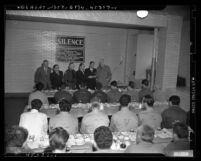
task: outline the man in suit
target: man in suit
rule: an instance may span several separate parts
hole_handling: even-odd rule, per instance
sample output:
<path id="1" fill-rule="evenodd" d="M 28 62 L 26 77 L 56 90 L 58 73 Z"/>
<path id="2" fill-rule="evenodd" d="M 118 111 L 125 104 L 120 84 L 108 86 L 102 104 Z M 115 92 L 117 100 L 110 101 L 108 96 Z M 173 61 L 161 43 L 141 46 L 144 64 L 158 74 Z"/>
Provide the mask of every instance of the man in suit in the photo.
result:
<path id="1" fill-rule="evenodd" d="M 146 79 L 142 80 L 142 81 L 141 85 L 142 83 L 142 88 L 140 92 L 139 90 L 139 100 L 138 98 L 139 102 L 142 102 L 143 97 L 146 95 L 151 95 L 153 98 L 153 94 L 149 87 L 149 81 Z"/>
<path id="2" fill-rule="evenodd" d="M 148 125 L 142 125 L 137 129 L 136 140 L 136 144 L 132 144 L 126 149 L 125 153 L 156 153 L 163 154 L 163 145 L 161 144 L 155 144 L 153 143 L 154 137 L 154 129 Z"/>
<path id="3" fill-rule="evenodd" d="M 75 66 L 73 62 L 71 62 L 70 61 L 69 66 L 64 75 L 63 80 L 65 84 L 66 82 L 67 87 L 68 85 L 70 89 L 75 89 L 76 87 L 76 74 L 75 69 L 74 71 Z"/>
<path id="4" fill-rule="evenodd" d="M 98 65 L 96 76 L 97 76 L 97 81 L 101 83 L 103 87 L 104 88 L 108 88 L 108 85 L 112 78 L 112 74 L 109 66 L 104 64 L 104 59 L 101 59 L 99 63 L 99 67 Z"/>
<path id="5" fill-rule="evenodd" d="M 117 85 L 117 81 L 112 81 L 111 84 L 111 89 L 107 94 L 108 98 L 108 102 L 111 103 L 115 103 L 119 102 L 119 100 L 122 94 L 118 89 Z"/>
<path id="6" fill-rule="evenodd" d="M 177 121 L 182 122 L 185 124 L 186 124 L 187 118 L 187 113 L 179 106 L 180 104 L 180 97 L 175 95 L 174 95 L 169 98 L 169 108 L 165 109 L 162 113 L 161 115 L 162 117 L 161 127 L 164 128 L 169 129 L 173 128 L 173 124 Z"/>
<path id="7" fill-rule="evenodd" d="M 61 86 L 63 79 L 63 72 L 59 70 L 59 66 L 60 65 L 56 64 L 53 66 L 53 71 L 50 75 L 51 85 L 52 83 L 52 89 L 57 89 L 58 91 Z"/>
<path id="8" fill-rule="evenodd" d="M 74 103 L 89 103 L 90 102 L 91 94 L 86 88 L 86 87 L 85 83 L 82 82 L 79 86 L 80 89 L 73 94 L 73 97 Z"/>
<path id="9" fill-rule="evenodd" d="M 94 90 L 96 85 L 96 69 L 94 67 L 95 63 L 92 61 L 91 61 L 89 66 L 90 67 L 86 69 L 85 72 L 85 76 L 87 84 L 87 88 L 92 89 L 90 90 Z"/>
<path id="10" fill-rule="evenodd" d="M 180 122 L 176 122 L 173 126 L 173 138 L 172 142 L 169 143 L 164 149 L 164 151 L 165 155 L 169 156 L 173 156 L 173 152 L 175 151 L 190 150 L 190 143 L 188 139 L 189 133 L 187 125 L 184 125 L 186 124 Z"/>
<path id="11" fill-rule="evenodd" d="M 85 71 L 85 67 L 84 63 L 80 63 L 78 71 L 76 73 L 76 88 L 79 89 L 81 88 L 79 87 L 82 83 L 86 83 Z"/>
<path id="12" fill-rule="evenodd" d="M 40 140 L 42 136 L 43 137 L 47 136 L 48 124 L 48 120 L 46 114 L 39 112 L 40 107 L 41 109 L 42 102 L 38 99 L 34 99 L 31 103 L 32 108 L 30 112 L 26 112 L 21 114 L 20 119 L 19 126 L 26 128 L 28 131 L 28 138 L 33 138 L 37 140 Z"/>
<path id="13" fill-rule="evenodd" d="M 78 133 L 78 119 L 76 117 L 69 113 L 69 112 L 71 109 L 71 103 L 64 99 L 62 100 L 61 100 L 59 104 L 60 112 L 60 113 L 50 119 L 49 128 L 50 132 L 55 128 L 60 127 L 64 128 L 69 134 L 74 134 Z"/>
<path id="14" fill-rule="evenodd" d="M 92 94 L 91 98 L 96 97 L 100 99 L 101 103 L 106 103 L 108 99 L 107 96 L 107 94 L 106 93 L 102 91 L 102 84 L 100 82 L 96 82 L 96 89 L 94 93 Z"/>
<path id="15" fill-rule="evenodd" d="M 35 73 L 35 83 L 39 83 L 40 82 L 44 84 L 44 89 L 51 89 L 51 83 L 50 79 L 51 69 L 52 68 L 48 67 L 49 62 L 47 61 L 49 60 L 44 60 L 41 67 L 37 68 L 37 69 Z"/>

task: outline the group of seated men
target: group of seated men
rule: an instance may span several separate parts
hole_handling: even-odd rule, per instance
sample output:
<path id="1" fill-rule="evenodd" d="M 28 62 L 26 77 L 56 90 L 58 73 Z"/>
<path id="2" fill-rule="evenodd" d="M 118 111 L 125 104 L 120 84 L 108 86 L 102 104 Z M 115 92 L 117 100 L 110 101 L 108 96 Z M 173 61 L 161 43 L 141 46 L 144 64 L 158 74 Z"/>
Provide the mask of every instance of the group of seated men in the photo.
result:
<path id="1" fill-rule="evenodd" d="M 41 139 L 41 136 L 49 135 L 50 151 L 54 153 L 59 153 L 66 152 L 66 143 L 70 135 L 78 133 L 87 134 L 94 134 L 95 145 L 91 152 L 95 151 L 103 153 L 112 152 L 112 153 L 116 151 L 110 149 L 113 141 L 112 136 L 112 132 L 124 132 L 137 130 L 136 144 L 131 145 L 124 151 L 130 153 L 162 153 L 166 155 L 171 155 L 174 150 L 186 150 L 190 149 L 190 146 L 188 138 L 187 115 L 185 111 L 179 106 L 180 102 L 180 98 L 174 95 L 169 98 L 169 107 L 160 114 L 153 108 L 154 102 L 153 96 L 146 90 L 145 94 L 142 98 L 142 112 L 136 113 L 129 110 L 129 103 L 132 101 L 132 97 L 128 94 L 121 94 L 119 99 L 120 107 L 118 112 L 113 114 L 110 121 L 108 116 L 100 110 L 102 99 L 101 95 L 95 95 L 96 91 L 92 97 L 90 97 L 91 107 L 88 114 L 84 115 L 79 127 L 78 119 L 68 112 L 71 110 L 72 102 L 65 98 L 60 99 L 58 100 L 60 111 L 56 116 L 51 118 L 48 123 L 47 115 L 40 112 L 43 102 L 39 99 L 36 98 L 31 100 L 31 110 L 22 114 L 20 118 L 19 127 L 15 127 L 13 132 L 7 135 L 7 152 L 12 152 L 14 153 L 23 152 L 22 149 L 30 150 L 29 148 L 23 145 L 27 138 L 30 137 L 37 139 Z M 154 137 L 154 131 L 158 128 L 162 128 L 173 129 L 174 136 L 173 141 L 168 144 L 165 148 L 155 144 L 153 141 Z M 19 136 L 21 133 L 16 131 L 24 131 L 23 137 Z M 40 89 L 40 84 L 35 87 Z"/>
<path id="2" fill-rule="evenodd" d="M 119 100 L 122 94 L 127 94 L 131 97 L 131 101 L 134 102 L 141 102 L 143 97 L 148 94 L 152 96 L 154 96 L 152 92 L 149 88 L 149 83 L 146 79 L 142 81 L 142 88 L 139 92 L 135 90 L 135 86 L 133 81 L 130 81 L 127 88 L 123 91 L 119 90 L 118 86 L 117 85 L 117 81 L 112 81 L 111 84 L 110 89 L 107 93 L 102 90 L 102 84 L 99 82 L 96 83 L 95 91 L 91 92 L 87 89 L 86 84 L 82 83 L 79 86 L 80 89 L 76 91 L 72 94 L 68 92 L 68 85 L 67 87 L 65 83 L 62 84 L 60 89 L 56 92 L 54 96 L 54 100 L 51 102 L 58 103 L 60 99 L 65 99 L 67 100 L 71 103 L 89 103 L 91 99 L 91 98 L 95 97 L 95 96 L 99 98 L 102 103 L 106 103 L 106 102 L 110 103 L 114 103 L 119 102 Z M 32 100 L 35 99 L 39 99 L 41 100 L 43 104 L 49 104 L 48 99 L 46 94 L 42 92 L 44 85 L 40 82 L 35 85 L 35 91 L 30 94 L 28 102 L 30 106 Z"/>

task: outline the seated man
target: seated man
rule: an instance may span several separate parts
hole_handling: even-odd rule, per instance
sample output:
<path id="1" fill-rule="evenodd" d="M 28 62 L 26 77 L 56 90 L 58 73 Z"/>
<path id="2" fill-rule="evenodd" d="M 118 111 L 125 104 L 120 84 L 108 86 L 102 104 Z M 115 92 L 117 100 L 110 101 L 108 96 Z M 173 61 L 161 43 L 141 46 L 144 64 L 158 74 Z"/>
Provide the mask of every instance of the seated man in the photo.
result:
<path id="1" fill-rule="evenodd" d="M 71 114 L 69 112 L 71 109 L 71 102 L 70 104 L 67 100 L 63 99 L 64 100 L 61 100 L 59 104 L 60 112 L 60 113 L 50 119 L 49 125 L 49 129 L 50 131 L 55 128 L 57 127 L 61 127 L 65 129 L 69 134 L 74 134 L 78 133 L 78 119 L 76 118 Z"/>
<path id="2" fill-rule="evenodd" d="M 92 98 L 96 96 L 97 97 L 99 97 L 102 103 L 108 102 L 107 101 L 107 94 L 106 93 L 102 91 L 102 84 L 99 82 L 97 82 L 96 85 L 95 89 L 96 87 L 96 89 L 94 93 L 93 93 L 91 97 L 92 97 Z"/>
<path id="3" fill-rule="evenodd" d="M 135 85 L 133 81 L 129 81 L 128 87 L 126 92 L 123 93 L 126 94 L 127 94 L 131 96 L 131 101 L 134 102 L 138 102 L 138 96 L 139 98 L 138 94 L 139 95 L 137 91 L 135 89 Z"/>
<path id="4" fill-rule="evenodd" d="M 26 112 L 21 114 L 19 124 L 19 126 L 23 127 L 27 129 L 29 134 L 28 137 L 29 138 L 33 138 L 37 140 L 41 138 L 41 137 L 45 137 L 47 135 L 48 125 L 48 120 L 46 114 L 39 112 L 40 107 L 41 109 L 42 102 L 38 99 L 34 99 L 31 103 L 32 108 L 30 112 Z"/>
<path id="5" fill-rule="evenodd" d="M 49 137 L 49 147 L 45 149 L 44 153 L 66 153 L 66 144 L 69 138 L 69 135 L 67 131 L 61 127 L 58 127 L 54 129 L 50 132 Z"/>
<path id="6" fill-rule="evenodd" d="M 90 112 L 91 110 L 91 112 L 85 115 L 82 120 L 80 132 L 84 134 L 93 134 L 96 128 L 102 126 L 109 126 L 109 120 L 108 116 L 104 113 L 100 111 L 100 103 L 94 102 L 93 102 L 91 106 Z"/>
<path id="7" fill-rule="evenodd" d="M 153 109 L 154 101 L 153 97 L 152 97 L 149 95 L 145 95 L 142 102 L 142 105 L 146 110 L 139 113 L 139 114 L 142 124 L 146 124 L 150 126 L 155 130 L 158 128 L 160 128 L 161 123 L 162 119 L 160 114 L 158 113 Z"/>
<path id="8" fill-rule="evenodd" d="M 58 92 L 56 92 L 54 96 L 56 104 L 57 102 L 58 104 L 60 100 L 64 99 L 71 103 L 73 103 L 73 99 L 71 94 L 65 90 L 66 88 L 66 84 L 64 83 L 62 83 L 61 88 Z"/>
<path id="9" fill-rule="evenodd" d="M 158 153 L 163 154 L 163 148 L 162 144 L 155 144 L 153 143 L 154 137 L 154 133 L 155 133 L 153 128 L 148 125 L 142 125 L 137 129 L 136 140 L 136 144 L 132 144 L 126 149 L 125 153 Z"/>
<path id="10" fill-rule="evenodd" d="M 120 111 L 116 112 L 118 113 L 113 114 L 111 120 L 110 127 L 113 132 L 116 131 L 124 131 L 122 132 L 130 131 L 131 129 L 135 130 L 138 126 L 139 119 L 137 115 L 133 112 L 129 110 L 128 105 L 130 103 L 131 99 L 129 95 L 122 95 L 120 99 Z"/>
<path id="11" fill-rule="evenodd" d="M 186 125 L 187 116 L 186 112 L 181 108 L 180 109 L 179 103 L 180 105 L 180 98 L 177 96 L 174 95 L 169 98 L 169 107 L 163 111 L 161 115 L 162 117 L 161 128 L 164 128 L 169 129 L 173 128 L 173 124 L 175 121 L 179 121 L 185 123 Z"/>
<path id="12" fill-rule="evenodd" d="M 87 89 L 85 83 L 81 82 L 81 84 L 79 86 L 80 89 L 73 94 L 73 97 L 74 103 L 89 103 L 90 102 L 91 94 Z"/>
<path id="13" fill-rule="evenodd" d="M 12 126 L 11 128 L 7 129 L 6 130 L 6 136 L 5 134 L 6 142 L 6 153 L 16 153 L 14 154 L 23 153 L 32 153 L 34 152 L 30 149 L 25 148 L 24 144 L 26 141 L 28 136 L 28 132 L 25 128 L 17 126 Z"/>
<path id="14" fill-rule="evenodd" d="M 44 87 L 43 83 L 40 82 L 36 84 L 35 87 L 35 91 L 30 94 L 29 97 L 28 101 L 28 105 L 31 105 L 32 100 L 37 99 L 41 100 L 42 102 L 42 104 L 49 104 L 48 99 L 46 94 L 42 92 L 42 91 Z"/>
<path id="15" fill-rule="evenodd" d="M 111 151 L 111 147 L 113 142 L 113 135 L 109 127 L 103 126 L 98 127 L 94 132 L 94 136 L 95 146 L 96 151 L 93 152 L 96 153 L 115 153 L 118 151 L 112 150 Z"/>
<path id="16" fill-rule="evenodd" d="M 139 102 L 142 102 L 143 97 L 146 95 L 151 95 L 153 98 L 153 93 L 152 92 L 149 88 L 149 81 L 147 79 L 143 79 L 145 80 L 142 80 L 142 88 L 139 92 L 139 100 L 138 98 Z"/>
<path id="17" fill-rule="evenodd" d="M 119 102 L 119 100 L 122 94 L 123 93 L 119 92 L 117 85 L 117 81 L 112 81 L 111 84 L 111 89 L 107 94 L 108 98 L 108 102 L 110 103 L 114 103 Z"/>
<path id="18" fill-rule="evenodd" d="M 190 150 L 190 143 L 188 139 L 188 133 L 189 135 L 188 128 L 185 124 L 180 122 L 176 122 L 173 126 L 173 141 L 168 144 L 167 147 L 164 148 L 164 151 L 165 155 L 169 156 L 173 156 L 173 152 L 185 150 Z"/>

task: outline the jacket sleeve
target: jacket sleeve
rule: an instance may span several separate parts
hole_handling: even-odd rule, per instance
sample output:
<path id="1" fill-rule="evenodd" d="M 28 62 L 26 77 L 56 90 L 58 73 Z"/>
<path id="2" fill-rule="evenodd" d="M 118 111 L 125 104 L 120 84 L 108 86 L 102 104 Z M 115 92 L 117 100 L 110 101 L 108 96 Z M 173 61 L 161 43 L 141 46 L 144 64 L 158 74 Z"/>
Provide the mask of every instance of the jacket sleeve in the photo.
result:
<path id="1" fill-rule="evenodd" d="M 34 80 L 35 83 L 39 82 L 40 80 L 39 81 L 40 73 L 40 69 L 38 68 L 35 73 Z"/>
<path id="2" fill-rule="evenodd" d="M 109 80 L 110 81 L 112 77 L 112 74 L 109 66 L 108 65 L 107 76 Z"/>

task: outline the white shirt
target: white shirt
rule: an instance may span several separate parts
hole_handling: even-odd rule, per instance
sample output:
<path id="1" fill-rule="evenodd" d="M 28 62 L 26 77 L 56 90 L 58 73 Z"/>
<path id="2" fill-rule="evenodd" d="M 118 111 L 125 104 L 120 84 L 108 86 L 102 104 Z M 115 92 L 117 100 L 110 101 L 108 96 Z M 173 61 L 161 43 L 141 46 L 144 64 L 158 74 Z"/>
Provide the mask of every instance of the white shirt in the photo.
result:
<path id="1" fill-rule="evenodd" d="M 40 91 L 36 91 L 32 93 L 29 95 L 29 97 L 28 104 L 31 105 L 31 101 L 35 99 L 40 99 L 41 100 L 43 104 L 48 104 L 49 105 L 48 99 L 46 94 Z"/>
<path id="2" fill-rule="evenodd" d="M 33 108 L 30 112 L 26 112 L 21 114 L 20 119 L 19 126 L 26 128 L 28 131 L 28 137 L 33 136 L 37 139 L 41 137 L 43 137 L 47 135 L 48 126 L 48 122 L 46 114 L 38 112 L 38 110 L 34 109 Z"/>

